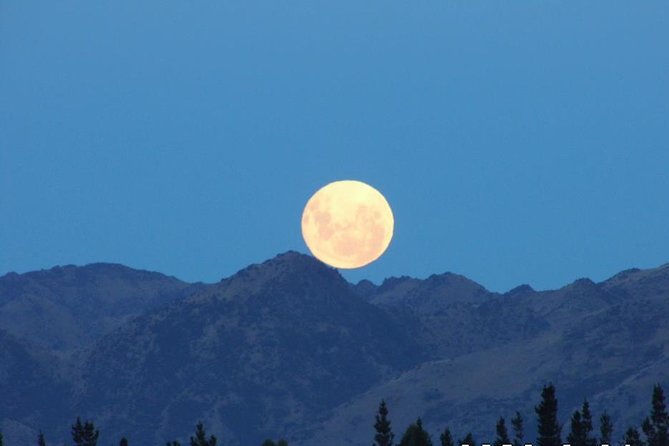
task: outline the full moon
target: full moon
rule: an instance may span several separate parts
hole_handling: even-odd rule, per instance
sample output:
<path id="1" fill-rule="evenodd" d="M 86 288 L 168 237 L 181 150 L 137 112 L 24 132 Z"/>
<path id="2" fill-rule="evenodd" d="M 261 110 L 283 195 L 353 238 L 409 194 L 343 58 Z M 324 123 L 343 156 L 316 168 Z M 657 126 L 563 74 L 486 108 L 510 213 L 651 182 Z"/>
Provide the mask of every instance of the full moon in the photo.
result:
<path id="1" fill-rule="evenodd" d="M 303 211 L 301 228 L 303 237 L 309 249 L 316 258 L 336 268 L 351 269 L 362 267 L 378 259 L 388 247 L 393 235 L 394 219 L 390 206 L 382 194 L 374 188 L 360 181 L 345 180 L 330 183 L 318 190 L 308 201 Z"/>

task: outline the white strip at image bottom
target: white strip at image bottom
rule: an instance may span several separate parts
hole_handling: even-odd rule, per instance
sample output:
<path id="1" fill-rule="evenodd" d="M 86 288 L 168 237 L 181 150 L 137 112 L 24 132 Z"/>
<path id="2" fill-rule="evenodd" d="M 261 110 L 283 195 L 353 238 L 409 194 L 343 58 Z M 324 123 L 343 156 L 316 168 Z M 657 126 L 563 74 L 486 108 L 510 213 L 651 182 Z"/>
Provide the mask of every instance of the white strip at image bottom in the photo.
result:
<path id="1" fill-rule="evenodd" d="M 477 446 L 475 445 L 471 445 L 463 443 L 461 446 Z M 491 446 L 491 444 L 488 444 L 484 443 L 480 446 Z M 531 444 L 527 443 L 523 446 L 534 446 Z M 512 446 L 514 445 L 508 444 L 504 444 L 501 446 Z M 600 446 L 609 446 L 609 444 L 603 444 Z M 563 444 L 563 446 L 570 446 L 570 444 Z M 624 446 L 629 446 L 631 445 L 626 443 Z"/>

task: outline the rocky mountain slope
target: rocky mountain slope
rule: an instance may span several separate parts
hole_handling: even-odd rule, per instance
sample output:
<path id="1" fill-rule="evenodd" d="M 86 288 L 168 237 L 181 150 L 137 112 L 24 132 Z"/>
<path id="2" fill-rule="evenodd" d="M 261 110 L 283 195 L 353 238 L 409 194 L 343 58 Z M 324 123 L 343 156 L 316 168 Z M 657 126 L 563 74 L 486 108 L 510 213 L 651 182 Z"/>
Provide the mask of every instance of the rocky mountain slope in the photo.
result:
<path id="1" fill-rule="evenodd" d="M 335 271 L 303 255 L 289 253 L 259 265 L 253 266 L 182 301 L 148 313 L 128 324 L 121 330 L 101 340 L 83 366 L 84 381 L 88 384 L 77 397 L 77 405 L 114 431 L 126 429 L 154 444 L 182 435 L 201 418 L 231 444 L 258 444 L 267 436 L 287 435 L 323 413 L 384 380 L 419 363 L 423 358 L 420 347 L 383 311 L 352 294 L 346 281 Z M 106 402 L 102 411 L 99 401 Z"/>
<path id="2" fill-rule="evenodd" d="M 22 342 L 4 330 L 0 329 L 0 429 L 8 439 L 13 441 L 24 440 L 28 435 L 32 441 L 36 421 L 60 419 L 61 402 L 69 399 L 69 383 L 58 376 L 53 366 L 56 359 L 50 354 L 38 351 Z"/>
<path id="3" fill-rule="evenodd" d="M 425 304 L 413 305 L 416 296 L 386 298 L 379 304 L 412 314 L 420 312 L 421 328 L 432 345 L 444 347 L 441 358 L 423 363 L 411 370 L 377 386 L 334 410 L 330 419 L 300 433 L 300 444 L 326 444 L 339 437 L 338 444 L 363 444 L 369 437 L 370 414 L 381 399 L 386 399 L 398 425 L 405 426 L 420 415 L 431 432 L 443 430 L 446 425 L 463 436 L 466 431 L 479 432 L 479 438 L 493 439 L 495 422 L 500 415 L 511 419 L 517 409 L 533 422 L 535 405 L 542 385 L 553 381 L 559 392 L 562 420 L 566 420 L 586 396 L 597 413 L 606 409 L 621 429 L 639 423 L 648 411 L 651 387 L 655 383 L 669 384 L 669 326 L 665 317 L 669 312 L 669 265 L 657 269 L 625 271 L 598 285 L 584 278 L 556 291 L 537 292 L 524 285 L 504 295 L 490 294 L 480 302 L 473 298 L 464 307 L 455 298 L 448 304 L 450 289 L 441 289 L 441 302 L 432 308 L 442 308 L 430 313 Z M 456 337 L 461 354 L 449 350 L 449 337 Z M 475 333 L 470 342 L 458 330 Z M 463 317 L 468 318 L 466 324 L 455 322 Z"/>
<path id="4" fill-rule="evenodd" d="M 79 267 L 70 265 L 23 274 L 10 273 L 0 277 L 0 327 L 21 339 L 42 347 L 58 351 L 72 351 L 89 345 L 102 336 L 143 312 L 189 294 L 200 286 L 185 283 L 175 278 L 152 272 L 135 270 L 121 265 L 100 263 Z"/>
<path id="5" fill-rule="evenodd" d="M 0 389 L 7 397 L 0 414 L 8 445 L 31 441 L 40 428 L 55 442 L 67 441 L 69 423 L 78 415 L 94 419 L 101 429 L 103 442 L 114 443 L 124 434 L 134 443 L 159 444 L 176 438 L 185 441 L 200 418 L 224 445 L 254 445 L 266 437 L 285 436 L 300 445 L 369 444 L 374 413 L 381 397 L 388 401 L 396 433 L 420 415 L 433 434 L 448 424 L 457 435 L 471 429 L 479 439 L 491 439 L 495 418 L 521 410 L 528 421 L 527 431 L 534 432 L 533 408 L 542 385 L 550 381 L 557 385 L 562 419 L 587 396 L 596 413 L 606 407 L 620 432 L 630 423 L 638 423 L 648 408 L 652 384 L 659 382 L 669 388 L 669 267 L 626 271 L 598 284 L 584 278 L 558 290 L 539 292 L 523 285 L 505 294 L 493 293 L 464 277 L 449 273 L 419 279 L 394 277 L 377 286 L 368 281 L 350 285 L 334 270 L 305 255 L 289 252 L 211 285 L 189 285 L 172 278 L 113 265 L 56 268 L 45 272 L 0 277 Z M 77 352 L 67 357 L 68 367 L 56 366 L 64 351 Z"/>

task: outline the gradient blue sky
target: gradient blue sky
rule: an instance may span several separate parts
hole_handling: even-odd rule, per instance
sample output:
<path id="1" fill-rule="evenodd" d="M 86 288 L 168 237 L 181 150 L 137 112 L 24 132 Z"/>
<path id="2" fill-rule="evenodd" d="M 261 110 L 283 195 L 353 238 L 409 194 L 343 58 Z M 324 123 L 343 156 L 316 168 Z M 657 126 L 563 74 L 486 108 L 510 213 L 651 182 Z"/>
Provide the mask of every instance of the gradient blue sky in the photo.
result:
<path id="1" fill-rule="evenodd" d="M 46 268 L 61 264 L 107 261 L 164 272 L 188 280 L 214 281 L 286 250 L 307 251 L 298 228 L 303 207 L 312 192 L 333 179 L 358 179 L 372 184 L 386 195 L 396 215 L 396 234 L 388 251 L 376 264 L 344 275 L 353 282 L 365 277 L 377 282 L 390 275 L 426 276 L 447 271 L 459 272 L 498 292 L 526 282 L 539 289 L 556 287 L 585 276 L 600 280 L 625 268 L 655 266 L 669 261 L 669 2 L 663 1 L 335 1 L 67 1 L 0 1 L 0 274 Z"/>

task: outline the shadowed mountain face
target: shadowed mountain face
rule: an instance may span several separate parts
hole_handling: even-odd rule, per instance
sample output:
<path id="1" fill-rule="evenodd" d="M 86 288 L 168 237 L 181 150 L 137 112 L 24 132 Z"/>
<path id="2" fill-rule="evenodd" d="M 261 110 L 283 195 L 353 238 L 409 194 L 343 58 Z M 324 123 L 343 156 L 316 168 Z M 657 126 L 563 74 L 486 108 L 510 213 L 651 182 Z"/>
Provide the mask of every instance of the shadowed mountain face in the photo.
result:
<path id="1" fill-rule="evenodd" d="M 557 385 L 562 421 L 587 396 L 596 412 L 606 407 L 620 431 L 647 413 L 653 383 L 659 382 L 669 389 L 669 323 L 669 268 L 625 271 L 598 285 L 584 278 L 556 291 L 537 292 L 524 285 L 504 294 L 492 293 L 466 278 L 448 273 L 424 279 L 392 278 L 377 286 L 367 281 L 351 286 L 334 270 L 309 257 L 291 251 L 259 265 L 253 265 L 216 284 L 192 286 L 164 276 L 113 265 L 55 268 L 50 271 L 0 277 L 0 327 L 13 334 L 0 332 L 0 389 L 9 398 L 0 425 L 9 441 L 29 442 L 40 427 L 58 444 L 66 440 L 69 425 L 77 415 L 94 419 L 101 429 L 103 442 L 116 442 L 123 434 L 134 443 L 160 444 L 176 438 L 185 440 L 199 419 L 227 445 L 259 445 L 263 438 L 285 436 L 300 445 L 370 444 L 373 418 L 380 398 L 387 399 L 397 434 L 420 415 L 432 433 L 448 424 L 458 437 L 468 429 L 490 441 L 496 418 L 523 411 L 532 440 L 535 427 L 533 410 L 542 384 L 551 381 Z M 88 345 L 57 373 L 50 351 L 27 346 L 16 338 L 59 352 Z M 48 308 L 48 315 L 67 315 L 77 331 L 73 336 L 61 318 L 35 315 L 30 309 Z M 16 370 L 28 370 L 30 379 L 22 379 Z M 31 324 L 45 325 L 36 334 L 31 331 Z M 60 343 L 48 343 L 52 333 Z"/>
<path id="2" fill-rule="evenodd" d="M 599 284 L 583 278 L 559 290 L 538 292 L 525 285 L 502 295 L 490 293 L 482 303 L 441 303 L 442 309 L 431 313 L 423 308 L 418 322 L 424 341 L 443 351 L 436 358 L 373 388 L 334 410 L 330 418 L 301 433 L 300 443 L 309 445 L 326 444 L 339 435 L 339 445 L 356 445 L 368 440 L 370 431 L 369 415 L 381 399 L 385 398 L 398 426 L 406 426 L 420 415 L 431 432 L 443 430 L 445 424 L 457 432 L 478 432 L 477 438 L 494 440 L 494 425 L 500 415 L 510 419 L 519 409 L 529 423 L 530 433 L 535 430 L 534 410 L 542 385 L 550 381 L 557 386 L 562 421 L 566 427 L 570 415 L 587 397 L 597 415 L 606 409 L 616 423 L 620 433 L 630 425 L 638 425 L 650 409 L 650 390 L 655 383 L 669 384 L 669 326 L 665 317 L 669 312 L 669 266 L 652 270 L 632 270 L 621 273 Z M 391 304 L 396 311 L 414 313 L 416 309 L 399 298 Z M 455 349 L 449 347 L 449 337 L 457 337 Z M 456 330 L 466 330 L 470 335 L 457 334 Z"/>
<path id="3" fill-rule="evenodd" d="M 337 272 L 306 256 L 289 253 L 260 265 L 251 267 L 183 301 L 149 313 L 127 325 L 119 332 L 99 342 L 83 368 L 84 380 L 94 384 L 86 387 L 77 404 L 116 431 L 125 428 L 156 444 L 181 435 L 202 418 L 234 444 L 259 444 L 266 437 L 286 434 L 314 420 L 316 415 L 340 404 L 386 378 L 416 365 L 423 357 L 419 346 L 381 310 L 355 296 Z M 106 401 L 105 414 L 99 414 L 99 401 Z M 134 417 L 139 409 L 144 417 Z"/>
<path id="4" fill-rule="evenodd" d="M 509 296 L 490 292 L 480 285 L 462 276 L 450 273 L 433 275 L 424 280 L 406 277 L 386 279 L 380 287 L 366 290 L 369 301 L 404 321 L 405 330 L 427 348 L 431 358 L 436 359 L 469 353 L 514 340 L 530 339 L 547 329 L 549 325 L 544 316 L 533 311 L 525 305 L 516 305 L 517 299 L 513 299 Z"/>
<path id="5" fill-rule="evenodd" d="M 10 273 L 0 277 L 0 327 L 20 338 L 36 345 L 59 351 L 69 351 L 90 345 L 100 337 L 150 308 L 158 306 L 188 294 L 198 287 L 161 274 L 136 270 L 120 265 L 99 263 L 83 267 L 67 266 L 23 274 Z"/>
<path id="6" fill-rule="evenodd" d="M 20 438 L 20 432 L 32 434 L 34 427 L 30 421 L 35 421 L 36 415 L 42 420 L 47 420 L 59 418 L 60 403 L 69 397 L 69 385 L 57 376 L 53 366 L 55 359 L 48 354 L 36 352 L 5 331 L 0 329 L 0 430 L 10 439 Z"/>

